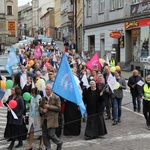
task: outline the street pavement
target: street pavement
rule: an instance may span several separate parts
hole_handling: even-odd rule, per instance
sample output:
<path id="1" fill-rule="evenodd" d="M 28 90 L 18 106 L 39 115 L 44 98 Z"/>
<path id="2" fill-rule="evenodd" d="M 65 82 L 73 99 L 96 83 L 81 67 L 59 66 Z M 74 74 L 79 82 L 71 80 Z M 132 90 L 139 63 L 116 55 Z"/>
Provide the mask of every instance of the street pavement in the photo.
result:
<path id="1" fill-rule="evenodd" d="M 63 141 L 63 146 L 62 150 L 80 150 L 78 149 L 85 150 L 150 150 L 149 144 L 150 138 L 150 130 L 146 129 L 146 125 L 145 120 L 142 113 L 133 112 L 132 108 L 131 97 L 129 90 L 129 88 L 126 88 L 128 89 L 124 91 L 124 96 L 122 106 L 122 116 L 121 123 L 119 123 L 115 126 L 112 126 L 112 120 L 105 120 L 108 133 L 106 136 L 97 139 L 86 141 L 84 139 L 84 132 L 86 124 L 86 122 L 82 122 L 82 127 L 80 136 L 61 136 L 61 140 Z M 4 107 L 0 107 L 0 150 L 5 150 L 6 148 L 9 144 L 3 137 L 3 135 L 6 123 L 6 108 Z M 132 75 L 132 72 L 125 72 L 123 71 L 121 75 L 127 79 Z M 36 137 L 33 144 L 33 150 L 37 150 L 39 143 L 39 142 Z M 26 140 L 23 147 L 16 149 L 19 150 L 26 150 L 27 148 L 28 140 Z M 56 145 L 52 143 L 52 150 L 56 150 Z"/>

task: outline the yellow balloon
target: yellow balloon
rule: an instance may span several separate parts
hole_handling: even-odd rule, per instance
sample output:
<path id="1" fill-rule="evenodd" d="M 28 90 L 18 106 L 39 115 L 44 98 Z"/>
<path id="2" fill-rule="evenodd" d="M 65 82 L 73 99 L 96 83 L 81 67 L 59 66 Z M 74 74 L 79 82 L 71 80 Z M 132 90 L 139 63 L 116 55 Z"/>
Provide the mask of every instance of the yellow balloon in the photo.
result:
<path id="1" fill-rule="evenodd" d="M 37 90 L 43 91 L 44 87 L 45 89 L 45 84 L 46 84 L 44 80 L 45 79 L 38 79 L 38 80 L 35 85 L 37 85 L 35 86 L 39 89 Z"/>
<path id="2" fill-rule="evenodd" d="M 99 60 L 100 63 L 103 63 L 103 59 L 101 57 Z"/>
<path id="3" fill-rule="evenodd" d="M 117 82 L 117 86 L 115 88 L 116 91 L 120 86 L 120 83 Z"/>
<path id="4" fill-rule="evenodd" d="M 116 71 L 116 67 L 111 67 L 110 70 L 111 72 L 115 72 Z"/>

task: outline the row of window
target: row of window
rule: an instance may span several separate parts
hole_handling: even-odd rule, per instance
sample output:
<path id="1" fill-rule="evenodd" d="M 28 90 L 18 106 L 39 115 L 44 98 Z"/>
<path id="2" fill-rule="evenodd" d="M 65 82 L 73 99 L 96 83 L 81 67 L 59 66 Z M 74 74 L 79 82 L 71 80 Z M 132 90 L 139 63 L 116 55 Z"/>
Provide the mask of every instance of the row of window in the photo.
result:
<path id="1" fill-rule="evenodd" d="M 124 4 L 124 0 L 110 0 L 110 10 L 115 10 L 116 9 L 123 8 Z M 91 16 L 92 12 L 92 0 L 87 0 L 87 16 Z M 99 13 L 104 13 L 105 7 L 105 0 L 99 0 Z M 145 1 L 143 0 L 132 0 L 132 4 L 135 4 L 141 2 Z"/>

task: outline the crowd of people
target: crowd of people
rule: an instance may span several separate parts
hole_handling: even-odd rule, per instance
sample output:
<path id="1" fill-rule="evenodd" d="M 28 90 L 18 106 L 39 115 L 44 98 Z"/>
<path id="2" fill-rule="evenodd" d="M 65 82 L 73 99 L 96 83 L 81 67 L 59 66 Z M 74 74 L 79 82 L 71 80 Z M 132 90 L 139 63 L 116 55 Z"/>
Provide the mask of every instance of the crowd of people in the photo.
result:
<path id="1" fill-rule="evenodd" d="M 29 138 L 28 150 L 32 150 L 33 139 L 36 134 L 39 138 L 39 150 L 41 150 L 44 144 L 46 150 L 51 150 L 51 146 L 50 139 L 57 145 L 57 150 L 61 150 L 63 142 L 59 139 L 62 133 L 62 125 L 63 127 L 63 132 L 64 136 L 80 136 L 82 126 L 81 124 L 82 118 L 79 106 L 57 95 L 51 90 L 61 61 L 62 54 L 65 53 L 69 64 L 73 74 L 78 80 L 79 84 L 79 89 L 86 107 L 87 119 L 85 116 L 86 124 L 84 138 L 87 140 L 98 138 L 107 134 L 107 129 L 105 124 L 105 120 L 111 119 L 113 120 L 112 125 L 116 125 L 121 122 L 121 118 L 122 112 L 121 108 L 123 96 L 123 92 L 126 88 L 126 84 L 125 80 L 121 75 L 121 69 L 111 72 L 110 68 L 111 64 L 113 67 L 117 65 L 113 57 L 109 64 L 105 54 L 101 69 L 98 69 L 95 65 L 91 71 L 87 68 L 86 64 L 90 59 L 89 53 L 86 54 L 84 58 L 82 58 L 76 53 L 74 49 L 69 50 L 69 46 L 65 43 L 64 51 L 61 51 L 52 45 L 41 45 L 40 48 L 42 54 L 39 58 L 35 58 L 34 54 L 36 47 L 34 44 L 21 46 L 19 50 L 16 51 L 20 64 L 20 69 L 17 74 L 12 77 L 14 84 L 9 97 L 3 101 L 4 105 L 8 107 L 7 116 L 7 123 L 4 136 L 10 141 L 9 150 L 13 149 L 15 141 L 19 141 L 15 148 L 23 146 L 23 140 Z M 134 111 L 141 112 L 141 106 L 138 98 L 138 108 L 136 105 L 136 99 L 140 95 L 144 100 L 144 91 L 148 89 L 149 91 L 149 75 L 147 81 L 147 88 L 144 85 L 143 92 L 141 87 L 136 84 L 141 78 L 135 80 L 131 78 L 128 83 L 128 85 L 131 89 L 133 99 Z M 150 126 L 150 106 L 146 106 L 149 101 L 149 93 L 147 93 L 148 100 L 144 102 L 145 111 L 144 114 L 147 121 L 147 125 Z M 108 85 L 109 76 L 114 76 L 119 86 L 113 92 Z M 17 107 L 13 109 L 19 119 L 15 120 L 8 106 L 10 100 L 14 99 L 17 103 Z M 23 94 L 27 92 L 31 94 L 31 98 L 28 102 L 23 99 Z M 85 74 L 90 87 L 86 87 L 83 83 L 82 79 Z M 137 93 L 137 88 L 141 88 L 141 92 Z M 136 75 L 136 70 L 134 70 L 133 75 Z"/>

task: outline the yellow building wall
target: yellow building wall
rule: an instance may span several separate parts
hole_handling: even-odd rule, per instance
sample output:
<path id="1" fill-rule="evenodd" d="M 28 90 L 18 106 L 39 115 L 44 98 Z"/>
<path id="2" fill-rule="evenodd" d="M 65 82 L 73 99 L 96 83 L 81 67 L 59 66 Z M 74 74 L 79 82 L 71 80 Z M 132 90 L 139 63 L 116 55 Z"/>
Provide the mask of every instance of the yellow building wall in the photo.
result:
<path id="1" fill-rule="evenodd" d="M 54 18 L 55 22 L 55 27 L 59 28 L 60 26 L 61 28 L 61 0 L 55 0 L 55 9 L 54 14 L 55 20 Z"/>
<path id="2" fill-rule="evenodd" d="M 77 0 L 77 29 L 81 24 L 82 26 L 82 0 Z"/>

